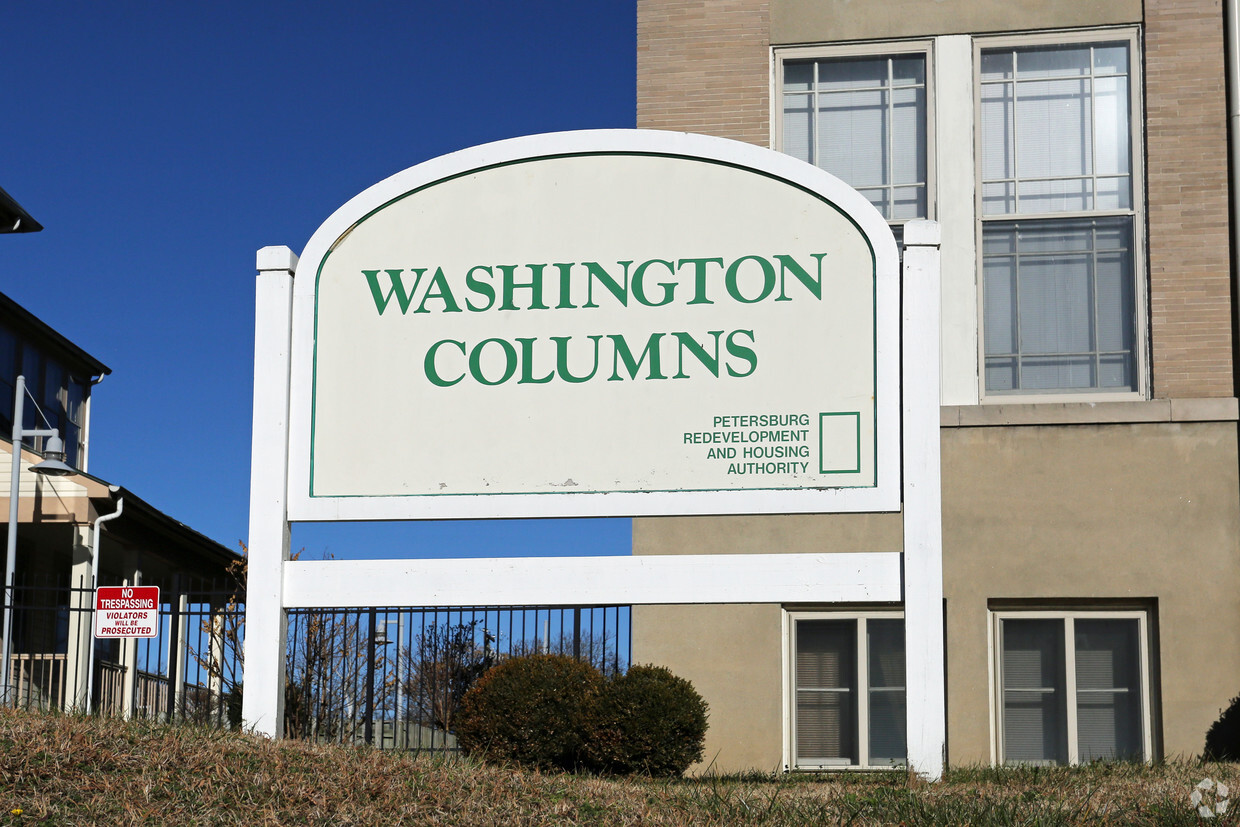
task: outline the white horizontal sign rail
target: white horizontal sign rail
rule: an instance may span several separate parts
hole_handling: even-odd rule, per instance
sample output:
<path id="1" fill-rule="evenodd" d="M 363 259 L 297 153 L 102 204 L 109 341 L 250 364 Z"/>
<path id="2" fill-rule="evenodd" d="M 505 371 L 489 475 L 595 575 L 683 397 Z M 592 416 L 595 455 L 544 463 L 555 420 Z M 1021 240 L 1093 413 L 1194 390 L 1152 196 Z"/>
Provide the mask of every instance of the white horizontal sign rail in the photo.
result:
<path id="1" fill-rule="evenodd" d="M 289 608 L 354 608 L 376 606 L 457 606 L 731 603 L 832 602 L 897 602 L 901 600 L 901 556 L 897 551 L 812 554 L 666 555 L 657 556 L 328 561 L 292 561 L 284 564 L 284 607 Z"/>

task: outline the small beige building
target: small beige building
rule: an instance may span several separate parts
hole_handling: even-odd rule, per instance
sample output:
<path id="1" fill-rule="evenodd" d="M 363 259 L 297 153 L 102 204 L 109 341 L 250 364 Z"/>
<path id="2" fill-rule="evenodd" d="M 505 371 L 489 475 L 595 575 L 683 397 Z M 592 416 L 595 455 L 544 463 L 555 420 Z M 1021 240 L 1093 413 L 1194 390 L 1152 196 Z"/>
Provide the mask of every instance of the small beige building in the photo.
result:
<path id="1" fill-rule="evenodd" d="M 242 560 L 239 554 L 200 534 L 128 490 L 93 475 L 90 466 L 90 414 L 93 388 L 111 369 L 4 294 L 0 293 L 0 508 L 9 515 L 17 376 L 24 380 L 23 429 L 56 429 L 64 442 L 65 462 L 76 472 L 66 476 L 43 476 L 30 470 L 44 459 L 45 437 L 27 435 L 20 448 L 12 614 L 7 687 L 0 680 L 0 703 L 163 716 L 185 707 L 186 691 L 218 700 L 223 690 L 217 643 L 198 641 L 203 618 L 212 623 L 236 586 L 228 572 Z M 159 586 L 164 619 L 158 639 L 94 639 L 92 565 L 97 553 L 98 586 Z M 8 539 L 8 519 L 0 523 L 0 538 Z M 7 220 L 4 201 L 0 197 L 0 220 Z M 201 662 L 212 658 L 214 668 L 201 669 Z"/>
<path id="2" fill-rule="evenodd" d="M 971 0 L 638 0 L 638 127 L 709 133 L 778 149 L 825 168 L 868 196 L 899 235 L 906 219 L 930 218 L 942 224 L 942 476 L 948 764 L 1075 763 L 1101 758 L 1148 760 L 1201 753 L 1205 732 L 1240 689 L 1240 495 L 1228 158 L 1223 5 L 1203 0 L 1111 0 L 1025 4 Z M 692 680 L 712 707 L 705 761 L 718 771 L 884 767 L 904 761 L 903 623 L 898 605 L 645 606 L 633 609 L 633 659 L 662 664 Z M 901 515 L 643 518 L 633 521 L 634 554 L 889 551 L 902 547 Z"/>

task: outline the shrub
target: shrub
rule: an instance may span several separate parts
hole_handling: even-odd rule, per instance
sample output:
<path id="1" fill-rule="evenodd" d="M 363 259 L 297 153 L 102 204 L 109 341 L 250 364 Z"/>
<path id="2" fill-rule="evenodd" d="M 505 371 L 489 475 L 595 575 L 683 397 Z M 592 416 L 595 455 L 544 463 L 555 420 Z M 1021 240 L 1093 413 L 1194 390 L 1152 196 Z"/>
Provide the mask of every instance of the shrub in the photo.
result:
<path id="1" fill-rule="evenodd" d="M 602 684 L 602 675 L 592 666 L 563 655 L 532 655 L 505 660 L 486 672 L 464 696 L 456 729 L 458 740 L 465 753 L 495 760 L 511 760 L 531 767 L 572 769 L 580 766 L 592 707 Z"/>
<path id="2" fill-rule="evenodd" d="M 239 730 L 242 724 L 243 686 L 239 681 L 225 696 L 225 707 L 230 729 Z"/>
<path id="3" fill-rule="evenodd" d="M 606 684 L 594 707 L 592 733 L 587 749 L 590 764 L 601 771 L 620 774 L 639 773 L 655 776 L 678 776 L 702 757 L 708 706 L 688 680 L 676 676 L 664 667 L 634 665 L 625 674 L 614 678 Z"/>
<path id="4" fill-rule="evenodd" d="M 1210 727 L 1206 734 L 1204 756 L 1205 760 L 1230 761 L 1240 760 L 1240 695 L 1231 700 L 1230 705 Z"/>

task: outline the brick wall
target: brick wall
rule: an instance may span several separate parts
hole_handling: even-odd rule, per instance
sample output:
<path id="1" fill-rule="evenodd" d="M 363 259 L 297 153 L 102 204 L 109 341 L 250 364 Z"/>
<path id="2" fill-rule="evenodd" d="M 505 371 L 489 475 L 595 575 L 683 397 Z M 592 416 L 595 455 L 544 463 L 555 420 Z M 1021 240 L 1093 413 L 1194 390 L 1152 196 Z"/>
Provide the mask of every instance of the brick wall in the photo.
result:
<path id="1" fill-rule="evenodd" d="M 1153 394 L 1158 398 L 1225 397 L 1234 395 L 1228 219 L 1226 124 L 1221 6 L 1219 0 L 1147 0 L 1145 7 L 1148 233 Z M 638 127 L 701 132 L 766 146 L 769 141 L 769 0 L 638 0 L 637 119 Z"/>
<path id="2" fill-rule="evenodd" d="M 1149 257 L 1154 395 L 1159 398 L 1233 396 L 1226 128 L 1222 14 L 1219 0 L 1147 0 L 1146 5 L 1146 79 Z"/>
<path id="3" fill-rule="evenodd" d="M 767 146 L 769 142 L 769 0 L 637 0 L 637 127 L 703 133 Z"/>

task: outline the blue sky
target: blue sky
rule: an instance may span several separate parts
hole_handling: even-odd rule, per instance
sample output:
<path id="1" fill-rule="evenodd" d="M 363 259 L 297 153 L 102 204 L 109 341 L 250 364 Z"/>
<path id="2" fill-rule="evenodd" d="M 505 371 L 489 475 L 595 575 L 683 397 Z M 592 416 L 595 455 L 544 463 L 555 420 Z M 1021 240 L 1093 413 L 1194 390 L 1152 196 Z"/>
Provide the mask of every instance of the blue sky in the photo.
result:
<path id="1" fill-rule="evenodd" d="M 634 0 L 428 3 L 126 2 L 23 3 L 6 7 L 0 45 L 8 72 L 0 93 L 4 121 L 0 184 L 45 227 L 44 232 L 0 238 L 0 289 L 114 370 L 94 392 L 90 470 L 230 547 L 247 536 L 255 250 L 284 244 L 299 253 L 317 226 L 352 195 L 404 168 L 449 151 L 517 135 L 572 129 L 634 126 L 635 21 Z M 622 519 L 361 525 L 297 526 L 293 542 L 309 555 L 359 556 L 628 553 L 631 525 Z"/>

